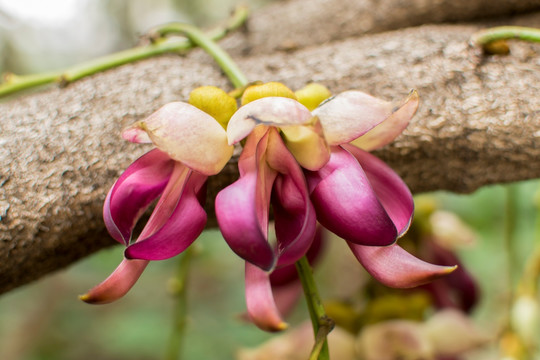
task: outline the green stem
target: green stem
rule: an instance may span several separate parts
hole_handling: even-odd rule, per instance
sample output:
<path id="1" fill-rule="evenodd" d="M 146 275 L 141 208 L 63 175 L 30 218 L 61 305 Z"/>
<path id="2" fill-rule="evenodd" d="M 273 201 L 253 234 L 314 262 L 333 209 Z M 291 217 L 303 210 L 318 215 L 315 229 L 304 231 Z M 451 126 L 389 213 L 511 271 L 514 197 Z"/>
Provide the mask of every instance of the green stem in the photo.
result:
<path id="1" fill-rule="evenodd" d="M 306 257 L 305 256 L 296 262 L 296 266 L 299 277 L 301 281 L 307 303 L 310 316 L 315 336 L 315 344 L 309 359 L 312 360 L 329 360 L 329 352 L 327 340 L 327 336 L 333 328 L 334 324 L 332 320 L 327 316 L 318 292 L 316 284 L 314 280 L 312 270 Z"/>
<path id="2" fill-rule="evenodd" d="M 532 42 L 540 42 L 540 29 L 526 27 L 514 26 L 500 26 L 479 31 L 473 35 L 471 39 L 473 43 L 484 46 L 496 41 L 513 39 L 517 39 Z"/>
<path id="3" fill-rule="evenodd" d="M 175 300 L 175 304 L 173 318 L 174 322 L 165 357 L 166 360 L 177 360 L 181 358 L 182 347 L 187 319 L 187 290 L 189 270 L 190 263 L 194 252 L 192 245 L 189 248 L 185 250 L 179 260 L 176 276 L 172 279 L 171 288 L 171 292 Z"/>
<path id="4" fill-rule="evenodd" d="M 507 261 L 508 272 L 509 302 L 511 306 L 514 295 L 515 267 L 516 266 L 515 259 L 516 259 L 514 235 L 516 228 L 516 210 L 517 212 L 516 195 L 517 189 L 515 185 L 511 184 L 505 187 L 506 192 L 505 215 L 504 243 Z"/>
<path id="5" fill-rule="evenodd" d="M 188 39 L 172 38 L 159 38 L 154 42 L 147 45 L 136 47 L 92 60 L 73 66 L 61 71 L 56 71 L 39 74 L 24 75 L 22 76 L 10 75 L 6 76 L 6 80 L 0 86 L 0 97 L 12 94 L 22 90 L 56 82 L 57 83 L 66 84 L 90 75 L 122 65 L 166 53 L 173 53 L 185 51 L 193 48 L 194 42 Z M 203 36 L 214 41 L 221 39 L 230 32 L 238 28 L 244 24 L 247 18 L 248 12 L 245 7 L 238 7 L 224 28 L 218 28 L 206 34 L 199 31 Z M 167 28 L 170 25 L 164 25 L 163 28 Z M 159 30 L 153 30 L 159 33 Z"/>
<path id="6" fill-rule="evenodd" d="M 212 56 L 227 76 L 235 88 L 240 88 L 248 84 L 248 80 L 234 61 L 218 44 L 200 30 L 192 25 L 179 23 L 168 24 L 168 26 L 164 30 L 168 33 L 178 32 L 183 34 L 196 45 L 205 50 L 208 54 Z"/>

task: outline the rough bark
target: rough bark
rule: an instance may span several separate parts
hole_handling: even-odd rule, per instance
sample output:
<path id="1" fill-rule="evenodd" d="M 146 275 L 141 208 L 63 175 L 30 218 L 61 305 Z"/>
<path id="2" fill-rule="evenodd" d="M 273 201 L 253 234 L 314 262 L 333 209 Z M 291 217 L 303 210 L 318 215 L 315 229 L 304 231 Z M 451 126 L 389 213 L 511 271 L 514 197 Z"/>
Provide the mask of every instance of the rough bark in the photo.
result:
<path id="1" fill-rule="evenodd" d="M 281 50 L 288 51 L 368 33 L 373 33 L 421 25 L 448 22 L 463 22 L 482 19 L 496 22 L 495 18 L 503 16 L 507 17 L 516 14 L 540 9 L 540 0 L 366 0 L 286 0 L 275 2 L 252 16 L 248 23 L 249 32 L 234 35 L 226 42 L 235 43 L 234 49 L 245 54 L 256 54 L 269 53 Z"/>
<path id="2" fill-rule="evenodd" d="M 479 50 L 469 46 L 468 39 L 477 26 L 426 26 L 339 41 L 286 53 L 240 57 L 238 63 L 251 80 L 282 81 L 294 89 L 312 81 L 322 82 L 336 93 L 348 89 L 361 89 L 379 97 L 398 100 L 412 88 L 419 90 L 422 102 L 419 112 L 405 133 L 393 144 L 376 153 L 395 168 L 415 192 L 442 189 L 468 193 L 483 185 L 540 177 L 540 99 L 537 95 L 540 82 L 539 45 L 513 44 L 511 57 L 481 57 Z M 106 192 L 123 169 L 149 148 L 124 142 L 119 137 L 120 129 L 142 118 L 167 102 L 186 98 L 191 89 L 204 84 L 228 87 L 227 81 L 205 53 L 195 51 L 185 57 L 166 56 L 125 66 L 75 83 L 64 89 L 55 88 L 14 99 L 0 106 L 0 292 L 4 292 L 42 276 L 112 243 L 105 231 L 101 216 L 101 208 Z M 211 217 L 213 194 L 237 176 L 232 162 L 222 174 L 211 179 L 208 209 Z"/>

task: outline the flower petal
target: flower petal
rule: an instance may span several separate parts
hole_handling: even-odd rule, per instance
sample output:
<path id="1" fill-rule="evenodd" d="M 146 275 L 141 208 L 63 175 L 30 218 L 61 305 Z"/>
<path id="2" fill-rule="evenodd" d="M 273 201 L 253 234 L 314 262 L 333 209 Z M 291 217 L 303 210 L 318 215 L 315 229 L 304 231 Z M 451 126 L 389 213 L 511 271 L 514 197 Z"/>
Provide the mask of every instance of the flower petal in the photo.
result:
<path id="1" fill-rule="evenodd" d="M 245 270 L 246 298 L 247 310 L 250 318 L 260 329 L 267 331 L 280 331 L 286 329 L 287 325 L 282 319 L 273 297 L 272 291 L 269 278 L 268 273 L 246 261 Z"/>
<path id="2" fill-rule="evenodd" d="M 188 170 L 187 176 L 182 173 L 171 178 L 176 177 L 175 189 L 169 193 L 165 191 L 163 197 L 168 196 L 164 201 L 170 204 L 175 203 L 174 210 L 163 225 L 159 229 L 145 237 L 141 235 L 137 241 L 129 246 L 125 252 L 126 258 L 131 259 L 158 260 L 168 259 L 177 255 L 184 251 L 187 247 L 191 245 L 204 229 L 206 223 L 207 217 L 205 212 L 198 200 L 198 193 L 205 183 L 207 176 Z M 162 207 L 156 206 L 153 215 L 159 213 Z M 164 216 L 166 216 L 170 213 L 166 210 Z"/>
<path id="3" fill-rule="evenodd" d="M 123 244 L 128 245 L 130 240 L 133 228 L 136 222 L 142 214 L 151 203 L 164 189 L 168 181 L 174 166 L 174 161 L 169 158 L 167 154 L 156 149 L 147 153 L 138 159 L 126 169 L 113 186 L 107 196 L 104 204 L 103 215 L 106 227 L 113 238 Z"/>
<path id="4" fill-rule="evenodd" d="M 181 102 L 173 102 L 165 105 L 144 120 L 136 123 L 125 131 L 123 136 L 131 140 L 140 138 L 135 129 L 140 129 L 146 132 L 156 147 L 165 152 L 173 159 L 183 163 L 192 169 L 207 175 L 217 174 L 225 165 L 231 157 L 233 152 L 233 147 L 227 144 L 227 135 L 221 125 L 210 115 L 192 105 Z"/>
<path id="5" fill-rule="evenodd" d="M 393 104 L 359 91 L 346 91 L 335 96 L 325 101 L 317 108 L 313 112 L 313 116 L 317 116 L 321 122 L 327 142 L 331 145 L 345 144 L 361 136 L 382 122 L 392 114 Z"/>
<path id="6" fill-rule="evenodd" d="M 412 220 L 414 209 L 414 201 L 410 190 L 400 177 L 387 165 L 384 162 L 373 155 L 351 145 L 343 145 L 343 147 L 353 155 L 358 161 L 365 172 L 374 191 L 389 216 L 392 220 L 398 231 L 398 237 L 405 233 L 408 229 Z"/>
<path id="7" fill-rule="evenodd" d="M 398 106 L 388 118 L 378 125 L 373 128 L 363 135 L 351 142 L 354 145 L 367 151 L 378 149 L 393 141 L 407 126 L 417 110 L 419 103 L 419 97 L 417 91 L 413 90 L 401 105 Z"/>
<path id="8" fill-rule="evenodd" d="M 283 126 L 280 128 L 282 132 L 286 146 L 300 165 L 304 168 L 313 171 L 318 170 L 328 162 L 330 155 L 330 151 L 323 134 L 323 130 L 321 125 L 317 118 L 313 118 L 311 123 L 303 125 L 287 126 Z"/>
<path id="9" fill-rule="evenodd" d="M 374 247 L 357 245 L 349 242 L 347 243 L 358 260 L 371 275 L 380 282 L 387 286 L 395 288 L 412 288 L 426 283 L 453 272 L 458 266 L 444 266 L 434 265 L 423 261 L 415 257 L 396 244 L 385 247 Z"/>
<path id="10" fill-rule="evenodd" d="M 267 97 L 255 100 L 241 107 L 230 119 L 227 129 L 227 135 L 229 144 L 234 144 L 246 137 L 255 127 L 260 124 L 279 127 L 289 125 L 299 125 L 309 123 L 313 117 L 307 108 L 294 99 L 282 97 Z"/>
<path id="11" fill-rule="evenodd" d="M 215 201 L 215 209 L 218 223 L 224 238 L 234 252 L 242 258 L 265 270 L 270 270 L 275 264 L 275 254 L 267 239 L 269 205 L 272 186 L 277 173 L 266 164 L 266 148 L 268 140 L 267 132 L 263 131 L 261 135 L 257 130 L 249 136 L 239 160 L 240 179 L 219 192 Z"/>
<path id="12" fill-rule="evenodd" d="M 348 152 L 340 147 L 333 147 L 331 158 L 327 165 L 317 172 L 305 172 L 311 192 L 311 199 L 315 208 L 319 222 L 329 230 L 348 241 L 358 244 L 365 245 L 385 246 L 394 243 L 398 234 L 395 226 L 378 199 L 372 187 L 366 174 L 362 169 L 357 160 Z"/>
<path id="13" fill-rule="evenodd" d="M 112 302 L 121 298 L 129 291 L 136 282 L 148 264 L 148 261 L 140 260 L 130 260 L 124 259 L 114 272 L 105 280 L 100 284 L 93 288 L 87 293 L 80 296 L 80 299 L 91 304 L 104 304 Z"/>
<path id="14" fill-rule="evenodd" d="M 122 138 L 133 143 L 152 143 L 152 141 L 148 135 L 146 131 L 141 128 L 137 127 L 129 127 L 122 132 Z"/>
<path id="15" fill-rule="evenodd" d="M 269 136 L 267 152 L 267 164 L 279 173 L 274 184 L 272 199 L 277 240 L 278 262 L 277 266 L 292 264 L 305 255 L 314 239 L 317 221 L 315 212 L 310 200 L 306 182 L 302 170 L 286 147 L 276 129 L 269 129 Z"/>

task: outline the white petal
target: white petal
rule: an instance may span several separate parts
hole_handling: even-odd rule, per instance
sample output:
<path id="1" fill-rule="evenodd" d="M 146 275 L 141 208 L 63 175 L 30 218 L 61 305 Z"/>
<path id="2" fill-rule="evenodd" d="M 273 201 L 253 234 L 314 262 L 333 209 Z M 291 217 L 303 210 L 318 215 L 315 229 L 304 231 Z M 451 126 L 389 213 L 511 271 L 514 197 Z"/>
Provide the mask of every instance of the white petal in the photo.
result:
<path id="1" fill-rule="evenodd" d="M 418 93 L 413 90 L 408 97 L 404 100 L 402 104 L 396 107 L 393 113 L 381 123 L 370 130 L 365 134 L 350 143 L 366 151 L 371 151 L 380 148 L 394 140 L 408 125 L 417 110 L 419 103 Z"/>
<path id="2" fill-rule="evenodd" d="M 337 145 L 347 143 L 361 136 L 376 126 L 387 118 L 392 114 L 392 104 L 359 91 L 346 91 L 322 103 L 318 108 L 313 111 L 313 115 L 318 117 L 322 125 L 327 142 L 331 145 Z"/>
<path id="3" fill-rule="evenodd" d="M 312 116 L 308 109 L 297 101 L 293 99 L 281 97 L 266 97 L 251 102 L 241 107 L 230 119 L 227 129 L 227 133 L 229 144 L 234 144 L 246 137 L 257 125 L 263 125 L 281 127 L 279 126 L 298 125 L 310 122 Z"/>
<path id="4" fill-rule="evenodd" d="M 144 130 L 157 148 L 165 152 L 173 159 L 181 162 L 192 169 L 207 175 L 218 174 L 232 156 L 233 146 L 228 145 L 226 133 L 222 127 L 212 116 L 189 104 L 181 102 L 173 102 L 163 106 L 146 119 L 135 124 L 124 133 L 128 138 L 130 134 L 138 134 L 137 129 Z M 139 138 L 139 135 L 134 135 L 134 138 Z"/>

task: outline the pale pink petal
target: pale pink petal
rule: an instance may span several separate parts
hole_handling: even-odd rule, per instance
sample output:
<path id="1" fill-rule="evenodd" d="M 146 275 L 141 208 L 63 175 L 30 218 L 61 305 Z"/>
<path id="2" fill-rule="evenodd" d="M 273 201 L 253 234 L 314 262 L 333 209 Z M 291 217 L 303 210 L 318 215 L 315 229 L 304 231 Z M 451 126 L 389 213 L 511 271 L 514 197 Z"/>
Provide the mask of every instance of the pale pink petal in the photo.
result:
<path id="1" fill-rule="evenodd" d="M 311 122 L 312 116 L 308 109 L 297 101 L 293 99 L 281 97 L 266 97 L 251 102 L 241 107 L 231 118 L 227 127 L 227 133 L 229 144 L 234 144 L 246 137 L 257 125 L 263 125 L 280 127 L 280 126 L 305 124 Z"/>
<path id="2" fill-rule="evenodd" d="M 367 151 L 371 151 L 382 147 L 393 141 L 407 126 L 417 110 L 419 103 L 418 93 L 414 90 L 413 90 L 405 101 L 395 109 L 389 117 L 381 123 L 373 128 L 363 135 L 351 142 L 354 145 Z"/>
<path id="3" fill-rule="evenodd" d="M 223 128 L 212 116 L 189 104 L 181 102 L 173 102 L 165 105 L 144 120 L 136 123 L 125 131 L 125 137 L 131 140 L 140 138 L 136 129 L 144 130 L 157 148 L 167 153 L 173 159 L 183 163 L 192 169 L 207 175 L 214 175 L 221 171 L 232 155 L 233 147 L 227 144 L 227 135 Z"/>
<path id="4" fill-rule="evenodd" d="M 322 125 L 327 142 L 331 145 L 338 145 L 347 143 L 363 135 L 382 122 L 392 114 L 392 104 L 359 91 L 346 91 L 335 96 L 323 102 L 320 106 L 313 111 L 313 115 L 318 117 Z"/>
<path id="5" fill-rule="evenodd" d="M 326 228 L 348 241 L 358 244 L 365 245 L 384 246 L 394 243 L 398 233 L 395 226 L 380 202 L 365 173 L 356 159 L 348 152 L 340 147 L 333 147 L 331 158 L 327 165 L 317 172 L 305 172 L 311 192 L 311 198 L 317 214 L 318 221 Z"/>
<path id="6" fill-rule="evenodd" d="M 91 304 L 104 304 L 112 302 L 121 298 L 129 291 L 136 282 L 148 264 L 148 261 L 140 260 L 130 260 L 124 259 L 114 272 L 105 280 L 100 284 L 91 289 L 88 293 L 80 296 L 80 299 Z"/>
<path id="7" fill-rule="evenodd" d="M 155 149 L 145 154 L 128 167 L 115 183 L 109 192 L 104 203 L 103 214 L 105 224 L 112 237 L 121 243 L 125 245 L 129 244 L 133 228 L 141 215 L 165 188 L 173 170 L 175 162 L 169 158 L 167 154 Z"/>
<path id="8" fill-rule="evenodd" d="M 128 141 L 135 143 L 152 143 L 152 141 L 149 136 L 147 132 L 141 128 L 137 127 L 129 127 L 122 132 L 122 138 Z"/>
<path id="9" fill-rule="evenodd" d="M 357 159 L 365 173 L 377 197 L 392 220 L 398 231 L 398 237 L 407 231 L 412 220 L 414 209 L 414 203 L 412 195 L 408 187 L 398 175 L 387 165 L 383 161 L 372 155 L 352 145 L 342 145 L 348 151 Z"/>
<path id="10" fill-rule="evenodd" d="M 287 325 L 283 320 L 274 300 L 269 278 L 268 273 L 246 261 L 245 270 L 246 298 L 247 309 L 250 319 L 260 328 L 266 331 L 280 331 L 286 329 Z"/>
<path id="11" fill-rule="evenodd" d="M 427 283 L 440 277 L 449 274 L 455 270 L 458 266 L 444 266 L 434 265 L 423 261 L 415 257 L 396 244 L 386 247 L 364 246 L 354 244 L 347 242 L 356 258 L 373 277 L 384 285 L 395 288 L 412 288 Z"/>

